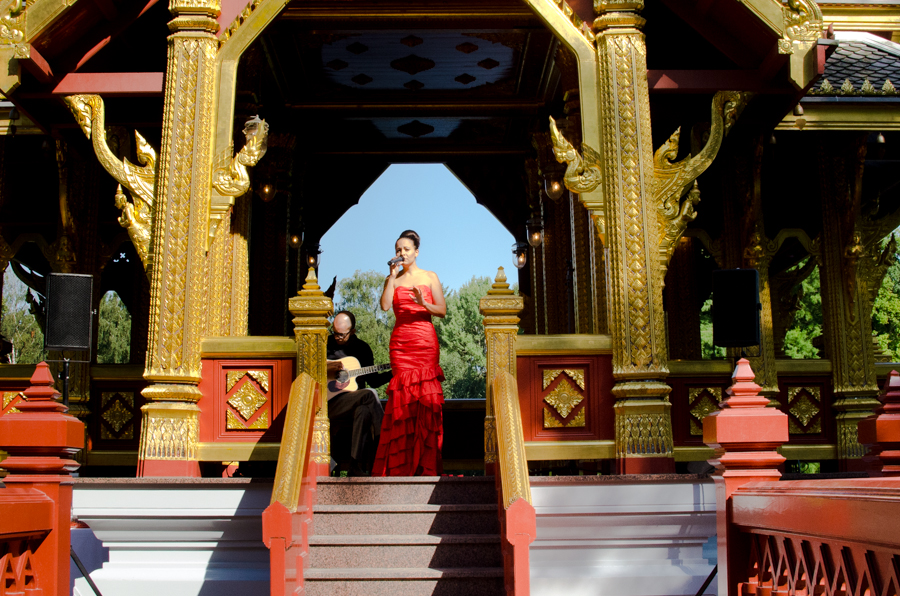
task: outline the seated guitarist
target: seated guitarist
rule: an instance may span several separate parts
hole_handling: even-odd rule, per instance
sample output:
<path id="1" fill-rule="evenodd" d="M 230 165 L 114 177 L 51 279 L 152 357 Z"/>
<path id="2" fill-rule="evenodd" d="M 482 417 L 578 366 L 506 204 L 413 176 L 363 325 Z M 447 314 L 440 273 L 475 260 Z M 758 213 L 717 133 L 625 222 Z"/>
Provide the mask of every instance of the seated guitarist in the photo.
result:
<path id="1" fill-rule="evenodd" d="M 330 398 L 328 404 L 328 414 L 334 430 L 336 423 L 352 424 L 350 443 L 350 463 L 349 476 L 365 476 L 370 472 L 379 440 L 382 420 L 384 412 L 376 391 L 370 387 L 378 387 L 388 382 L 391 377 L 391 371 L 381 373 L 372 373 L 355 378 L 360 390 L 342 392 Z M 350 311 L 340 311 L 335 315 L 333 323 L 333 334 L 327 339 L 327 373 L 329 379 L 335 379 L 338 372 L 344 368 L 343 363 L 333 361 L 341 358 L 354 357 L 359 361 L 360 367 L 368 367 L 374 364 L 373 352 L 368 344 L 355 335 L 355 317 Z M 340 454 L 343 446 L 332 443 L 332 449 L 335 454 Z"/>

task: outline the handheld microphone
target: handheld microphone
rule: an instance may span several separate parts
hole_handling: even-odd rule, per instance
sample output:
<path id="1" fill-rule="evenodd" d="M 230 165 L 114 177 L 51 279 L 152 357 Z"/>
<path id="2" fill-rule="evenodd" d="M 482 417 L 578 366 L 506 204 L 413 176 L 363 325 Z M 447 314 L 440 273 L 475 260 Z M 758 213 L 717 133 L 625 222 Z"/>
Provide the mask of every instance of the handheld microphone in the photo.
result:
<path id="1" fill-rule="evenodd" d="M 405 260 L 402 256 L 398 256 L 388 261 L 388 266 L 392 266 L 396 264 L 401 263 Z"/>

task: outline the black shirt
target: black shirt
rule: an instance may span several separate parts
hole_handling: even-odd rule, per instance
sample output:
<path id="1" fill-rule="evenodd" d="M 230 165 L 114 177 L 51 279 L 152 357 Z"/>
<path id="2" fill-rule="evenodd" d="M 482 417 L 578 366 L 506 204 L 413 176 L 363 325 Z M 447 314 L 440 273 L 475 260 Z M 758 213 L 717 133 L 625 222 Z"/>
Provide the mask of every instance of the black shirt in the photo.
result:
<path id="1" fill-rule="evenodd" d="M 369 345 L 354 334 L 352 334 L 346 343 L 342 345 L 338 344 L 333 335 L 329 335 L 327 342 L 327 360 L 337 360 L 346 357 L 354 357 L 359 361 L 360 367 L 364 368 L 375 364 L 373 353 Z M 356 378 L 359 388 L 372 387 L 378 387 L 388 382 L 392 376 L 390 371 L 380 373 L 372 373 Z"/>

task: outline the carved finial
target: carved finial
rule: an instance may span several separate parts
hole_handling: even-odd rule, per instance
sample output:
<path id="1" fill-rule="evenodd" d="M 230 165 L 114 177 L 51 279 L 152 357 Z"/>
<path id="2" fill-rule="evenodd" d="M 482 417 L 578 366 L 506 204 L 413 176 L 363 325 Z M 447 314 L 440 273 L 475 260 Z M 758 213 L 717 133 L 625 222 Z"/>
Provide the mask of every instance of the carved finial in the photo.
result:
<path id="1" fill-rule="evenodd" d="M 769 399 L 759 394 L 760 386 L 754 382 L 755 375 L 747 358 L 740 358 L 732 376 L 733 383 L 727 391 L 729 397 L 721 404 L 721 408 L 765 408 L 769 403 Z"/>
<path id="2" fill-rule="evenodd" d="M 819 93 L 824 95 L 832 94 L 835 92 L 834 88 L 831 83 L 827 79 L 823 79 L 821 86 L 820 84 Z"/>
<path id="3" fill-rule="evenodd" d="M 851 95 L 855 93 L 855 89 L 848 77 L 843 83 L 840 90 L 842 94 L 847 95 Z"/>
<path id="4" fill-rule="evenodd" d="M 897 92 L 894 86 L 890 80 L 886 79 L 884 84 L 882 88 L 882 92 L 886 95 L 895 95 Z"/>
<path id="5" fill-rule="evenodd" d="M 865 77 L 863 85 L 861 88 L 861 92 L 865 95 L 873 95 L 877 93 L 877 91 L 871 83 L 867 77 Z"/>
<path id="6" fill-rule="evenodd" d="M 489 290 L 488 295 L 509 295 L 514 293 L 513 290 L 509 289 L 509 285 L 507 282 L 507 278 L 503 267 L 500 266 L 491 289 Z"/>
<path id="7" fill-rule="evenodd" d="M 320 290 L 320 287 L 317 283 L 317 278 L 314 267 L 310 267 L 304 284 L 301 288 L 305 291 L 313 291 Z"/>

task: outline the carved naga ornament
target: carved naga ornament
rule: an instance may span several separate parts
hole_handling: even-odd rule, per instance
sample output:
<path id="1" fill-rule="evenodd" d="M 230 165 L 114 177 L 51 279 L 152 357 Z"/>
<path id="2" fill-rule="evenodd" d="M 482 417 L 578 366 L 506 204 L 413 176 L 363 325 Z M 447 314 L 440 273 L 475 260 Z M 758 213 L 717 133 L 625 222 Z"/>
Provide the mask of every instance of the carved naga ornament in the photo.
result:
<path id="1" fill-rule="evenodd" d="M 150 266 L 152 260 L 150 250 L 151 225 L 157 175 L 157 153 L 139 133 L 135 131 L 137 157 L 142 166 L 134 165 L 126 158 L 119 160 L 108 146 L 105 124 L 105 108 L 102 98 L 97 95 L 73 95 L 65 97 L 65 101 L 88 139 L 92 141 L 94 152 L 102 166 L 119 184 L 115 197 L 115 204 L 123 213 L 118 220 L 121 226 L 126 228 L 146 271 Z M 130 203 L 122 191 L 123 186 L 133 198 Z"/>
<path id="2" fill-rule="evenodd" d="M 583 157 L 563 135 L 559 130 L 553 117 L 549 117 L 551 138 L 553 143 L 554 156 L 559 163 L 567 163 L 567 168 L 564 175 L 564 183 L 567 189 L 578 194 L 590 192 L 599 187 L 602 181 L 602 171 L 600 165 L 600 154 L 586 144 L 582 144 Z"/>
<path id="3" fill-rule="evenodd" d="M 674 163 L 678 153 L 680 134 L 680 127 L 670 137 L 654 154 L 654 174 L 651 189 L 657 206 L 659 233 L 659 251 L 661 264 L 665 270 L 671 258 L 676 244 L 683 234 L 689 222 L 697 217 L 696 206 L 700 199 L 700 192 L 696 180 L 713 162 L 725 137 L 731 129 L 749 99 L 748 92 L 720 91 L 713 97 L 709 137 L 704 147 L 696 154 Z M 688 198 L 682 200 L 686 193 Z"/>
<path id="4" fill-rule="evenodd" d="M 779 54 L 794 54 L 795 44 L 808 47 L 815 42 L 821 36 L 823 25 L 823 14 L 817 3 L 813 0 L 788 0 L 787 6 L 783 6 L 784 33 L 778 44 Z"/>
<path id="5" fill-rule="evenodd" d="M 247 167 L 254 167 L 265 154 L 267 149 L 268 124 L 257 116 L 247 122 L 243 130 L 246 140 L 244 147 L 238 152 L 227 166 L 214 170 L 212 187 L 223 196 L 239 197 L 247 193 L 250 188 L 250 179 Z"/>

